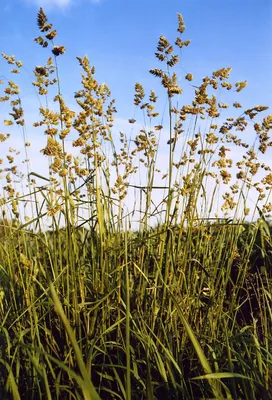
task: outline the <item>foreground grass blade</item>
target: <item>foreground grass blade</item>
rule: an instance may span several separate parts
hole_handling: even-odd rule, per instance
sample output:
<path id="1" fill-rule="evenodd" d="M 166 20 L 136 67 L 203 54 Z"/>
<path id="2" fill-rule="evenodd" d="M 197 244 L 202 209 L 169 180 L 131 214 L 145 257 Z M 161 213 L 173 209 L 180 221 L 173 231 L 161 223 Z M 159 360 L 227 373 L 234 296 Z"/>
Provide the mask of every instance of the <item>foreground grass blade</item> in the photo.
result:
<path id="1" fill-rule="evenodd" d="M 92 383 L 89 375 L 85 366 L 81 352 L 74 333 L 70 324 L 65 314 L 62 306 L 53 284 L 51 281 L 49 285 L 50 290 L 55 309 L 61 320 L 67 333 L 70 340 L 75 353 L 76 360 L 83 379 L 83 387 L 81 387 L 85 400 L 100 400 L 100 397 L 97 392 Z"/>
<path id="2" fill-rule="evenodd" d="M 10 389 L 14 400 L 21 400 L 20 393 L 19 395 L 18 387 L 15 380 L 14 375 L 10 366 L 5 361 L 0 359 L 0 363 L 1 363 L 5 366 L 8 371 L 8 377 L 7 379 L 6 386 L 8 390 Z"/>

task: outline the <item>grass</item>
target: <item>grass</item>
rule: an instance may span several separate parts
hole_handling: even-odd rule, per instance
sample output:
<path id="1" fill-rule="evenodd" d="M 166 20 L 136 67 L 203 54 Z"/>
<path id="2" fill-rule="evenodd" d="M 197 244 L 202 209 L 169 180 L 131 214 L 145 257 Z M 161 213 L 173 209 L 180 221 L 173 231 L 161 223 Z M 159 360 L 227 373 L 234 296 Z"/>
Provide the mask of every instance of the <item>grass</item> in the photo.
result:
<path id="1" fill-rule="evenodd" d="M 47 51 L 52 45 L 52 53 L 45 66 L 35 66 L 33 84 L 41 98 L 40 119 L 34 126 L 43 128 L 48 142 L 42 152 L 49 162 L 49 176 L 42 176 L 25 161 L 27 172 L 23 176 L 12 154 L 3 159 L 0 234 L 0 365 L 1 399 L 30 399 L 270 399 L 272 390 L 272 359 L 271 342 L 272 244 L 270 223 L 272 176 L 271 167 L 260 162 L 258 157 L 269 151 L 272 116 L 258 117 L 268 107 L 256 106 L 222 122 L 223 114 L 230 104 L 217 102 L 215 90 L 241 92 L 247 82 L 230 83 L 231 68 L 220 68 L 195 87 L 193 103 L 177 108 L 175 100 L 182 92 L 175 69 L 179 62 L 177 53 L 191 43 L 182 39 L 185 29 L 182 16 L 178 14 L 178 36 L 173 47 L 163 35 L 159 40 L 156 56 L 164 67 L 151 70 L 151 74 L 159 79 L 166 92 L 169 122 L 164 128 L 161 114 L 156 111 L 157 97 L 153 90 L 148 97 L 139 83 L 135 85 L 134 109 L 140 109 L 147 123 L 133 139 L 120 132 L 119 142 L 113 139 L 112 131 L 116 109 L 107 86 L 96 81 L 94 69 L 87 58 L 77 58 L 82 69 L 82 88 L 74 95 L 81 112 L 77 113 L 68 108 L 61 94 L 61 80 L 58 70 L 58 59 L 66 49 L 53 43 L 56 34 L 41 8 L 37 16 L 40 35 L 34 40 Z M 29 146 L 19 87 L 15 82 L 4 78 L 2 102 L 13 109 L 4 123 L 7 129 L 14 124 L 23 132 L 26 160 Z M 158 170 L 158 154 L 168 131 L 168 168 L 166 173 Z M 248 125 L 257 132 L 253 147 L 244 142 L 240 136 Z M 14 74 L 20 73 L 23 65 L 12 56 L 2 54 Z M 235 162 L 227 154 L 235 146 L 245 150 L 243 160 Z M 80 149 L 80 156 L 67 153 L 67 138 L 73 137 L 73 147 Z M 257 191 L 258 198 L 252 211 L 247 207 L 250 191 Z M 136 191 L 139 201 L 127 210 L 126 201 Z M 51 93 L 58 110 L 46 107 Z M 214 210 L 218 199 L 222 197 L 221 216 Z M 158 190 L 164 193 L 161 203 L 155 202 Z M 265 175 L 259 182 L 254 178 L 261 169 Z M 206 125 L 202 132 L 196 128 L 203 119 Z M 10 140 L 7 133 L 0 136 L 1 142 Z M 25 184 L 18 192 L 18 176 Z M 190 83 L 194 76 L 188 72 L 185 78 Z M 234 102 L 234 114 L 242 106 Z M 157 178 L 166 182 L 165 186 L 157 185 Z M 133 223 L 138 218 L 137 230 Z"/>

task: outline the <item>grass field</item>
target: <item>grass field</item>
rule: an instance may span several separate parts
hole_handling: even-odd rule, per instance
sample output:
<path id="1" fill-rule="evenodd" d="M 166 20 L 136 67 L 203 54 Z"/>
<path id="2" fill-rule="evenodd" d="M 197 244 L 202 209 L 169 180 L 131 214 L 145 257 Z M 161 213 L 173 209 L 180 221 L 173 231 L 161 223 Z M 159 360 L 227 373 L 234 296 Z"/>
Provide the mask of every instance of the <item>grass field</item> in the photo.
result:
<path id="1" fill-rule="evenodd" d="M 78 59 L 82 72 L 82 87 L 74 96 L 81 111 L 76 113 L 68 107 L 62 95 L 58 60 L 65 52 L 65 47 L 53 44 L 56 32 L 41 8 L 37 20 L 40 33 L 35 40 L 49 55 L 46 65 L 34 67 L 34 85 L 41 100 L 34 126 L 43 131 L 48 141 L 42 151 L 49 167 L 47 176 L 43 176 L 26 161 L 22 176 L 13 150 L 1 156 L 0 235 L 0 395 L 1 399 L 172 399 L 272 399 L 272 301 L 272 241 L 271 210 L 272 169 L 258 158 L 271 151 L 272 115 L 260 116 L 268 107 L 258 106 L 242 111 L 236 117 L 224 116 L 230 105 L 217 101 L 216 90 L 239 92 L 245 88 L 246 82 L 230 83 L 231 68 L 219 69 L 195 85 L 195 96 L 191 104 L 176 107 L 176 98 L 183 93 L 175 69 L 179 62 L 179 55 L 191 42 L 183 38 L 185 29 L 182 16 L 178 14 L 178 35 L 173 45 L 161 35 L 155 55 L 162 66 L 149 72 L 162 83 L 168 103 L 168 123 L 162 126 L 160 113 L 156 111 L 157 97 L 153 90 L 147 96 L 140 82 L 135 85 L 134 106 L 142 111 L 147 125 L 132 138 L 121 132 L 117 143 L 113 136 L 115 105 L 108 87 L 96 81 L 94 68 L 86 57 Z M 7 133 L 0 133 L 1 145 L 10 140 L 9 131 L 14 124 L 23 133 L 26 160 L 30 145 L 28 141 L 20 87 L 11 79 L 2 79 L 1 100 L 10 110 L 2 124 Z M 168 170 L 159 172 L 157 160 L 164 133 L 168 151 Z M 23 69 L 23 64 L 14 57 L 2 54 L 15 78 Z M 248 125 L 257 133 L 253 146 L 244 142 L 243 133 Z M 158 177 L 165 187 L 161 204 L 155 204 Z M 125 202 L 136 191 L 140 201 L 128 209 Z M 67 153 L 67 140 L 72 135 L 74 147 L 81 155 Z M 233 145 L 245 152 L 241 160 L 232 160 Z M 247 206 L 251 191 L 258 194 L 253 210 Z M 222 199 L 221 210 L 214 211 L 218 196 Z M 50 94 L 58 110 L 48 108 Z M 191 83 L 194 76 L 188 72 L 184 82 Z M 204 120 L 206 128 L 200 133 L 197 126 Z M 241 105 L 233 102 L 234 114 Z M 145 179 L 137 184 L 138 172 Z M 258 171 L 264 176 L 257 182 Z"/>

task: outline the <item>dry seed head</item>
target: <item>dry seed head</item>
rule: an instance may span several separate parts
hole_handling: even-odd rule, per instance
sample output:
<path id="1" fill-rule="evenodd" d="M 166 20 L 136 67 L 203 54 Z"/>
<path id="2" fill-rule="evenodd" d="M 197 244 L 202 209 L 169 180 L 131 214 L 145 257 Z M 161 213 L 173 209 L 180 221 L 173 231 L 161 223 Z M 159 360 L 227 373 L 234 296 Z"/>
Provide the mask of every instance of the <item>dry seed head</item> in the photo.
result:
<path id="1" fill-rule="evenodd" d="M 15 106 L 21 104 L 21 102 L 19 98 L 18 100 L 14 100 L 10 102 L 11 107 L 12 106 Z"/>
<path id="2" fill-rule="evenodd" d="M 49 216 L 53 216 L 58 213 L 58 212 L 62 210 L 62 206 L 58 204 L 54 205 L 56 206 L 48 206 L 47 209 L 47 215 Z"/>
<path id="3" fill-rule="evenodd" d="M 9 64 L 13 65 L 15 62 L 15 56 L 9 56 L 3 53 L 1 53 L 3 58 L 9 63 L 7 64 Z"/>
<path id="4" fill-rule="evenodd" d="M 170 46 L 170 43 L 169 42 L 164 35 L 161 35 L 159 39 L 158 45 L 157 47 L 158 51 L 162 52 L 167 50 L 166 49 Z"/>
<path id="5" fill-rule="evenodd" d="M 6 179 L 7 183 L 11 183 L 12 182 L 11 175 L 9 172 L 6 176 Z"/>
<path id="6" fill-rule="evenodd" d="M 58 129 L 56 128 L 48 128 L 43 132 L 46 134 L 50 136 L 54 136 L 57 135 L 58 131 Z"/>
<path id="7" fill-rule="evenodd" d="M 64 140 L 70 132 L 70 129 L 66 128 L 68 129 L 63 129 L 60 134 L 59 137 L 61 140 Z"/>
<path id="8" fill-rule="evenodd" d="M 185 30 L 186 29 L 185 27 L 183 18 L 181 14 L 179 12 L 178 14 L 178 26 L 177 31 L 182 34 Z"/>
<path id="9" fill-rule="evenodd" d="M 231 179 L 231 175 L 232 174 L 228 173 L 229 172 L 225 170 L 221 170 L 220 173 L 221 176 L 224 184 L 228 184 Z"/>
<path id="10" fill-rule="evenodd" d="M 14 161 L 14 157 L 9 155 L 6 156 L 9 161 L 9 163 L 13 163 Z"/>
<path id="11" fill-rule="evenodd" d="M 190 73 L 188 73 L 185 77 L 186 80 L 191 81 L 193 80 L 193 75 Z"/>
<path id="12" fill-rule="evenodd" d="M 172 54 L 174 49 L 173 50 L 173 46 L 170 45 L 165 52 L 165 54 L 169 55 Z"/>
<path id="13" fill-rule="evenodd" d="M 222 206 L 221 209 L 224 210 L 229 210 L 227 209 L 233 210 L 237 204 L 238 203 L 234 201 L 234 197 L 229 193 L 226 193 L 222 196 L 225 201 Z"/>
<path id="14" fill-rule="evenodd" d="M 48 72 L 46 67 L 38 66 L 37 67 L 36 65 L 35 70 L 34 72 L 42 76 L 46 76 L 46 77 L 48 76 Z"/>
<path id="15" fill-rule="evenodd" d="M 213 88 L 214 89 L 216 90 L 218 87 L 218 83 L 215 79 L 211 79 L 210 82 L 210 84 Z"/>
<path id="16" fill-rule="evenodd" d="M 171 67 L 175 66 L 179 61 L 179 59 L 177 55 L 173 55 L 170 60 L 167 61 L 167 65 Z"/>
<path id="17" fill-rule="evenodd" d="M 157 101 L 157 97 L 158 98 L 153 90 L 152 89 L 149 97 L 149 99 L 150 101 L 155 103 Z"/>
<path id="18" fill-rule="evenodd" d="M 265 211 L 263 212 L 269 213 L 267 212 L 272 212 L 272 202 L 269 203 L 264 205 L 263 208 Z"/>
<path id="19" fill-rule="evenodd" d="M 162 62 L 166 60 L 166 56 L 164 54 L 156 52 L 155 55 L 156 56 L 158 60 Z"/>
<path id="20" fill-rule="evenodd" d="M 57 56 L 61 55 L 65 53 L 65 47 L 63 46 L 54 46 L 52 50 L 52 53 L 56 56 Z"/>
<path id="21" fill-rule="evenodd" d="M 14 119 L 16 121 L 20 119 L 23 115 L 23 111 L 22 107 L 15 107 L 15 106 L 12 108 L 13 112 L 14 113 L 9 113 L 9 115 L 11 115 Z"/>
<path id="22" fill-rule="evenodd" d="M 241 82 L 237 82 L 235 85 L 237 89 L 236 88 L 236 92 L 239 92 L 244 89 L 247 85 L 247 81 L 243 81 Z"/>
<path id="23" fill-rule="evenodd" d="M 9 120 L 4 120 L 4 124 L 5 126 L 9 126 L 13 125 L 13 121 Z"/>
<path id="24" fill-rule="evenodd" d="M 59 123 L 60 116 L 59 113 L 54 112 L 51 110 L 47 108 L 43 108 L 42 105 L 39 110 L 40 110 L 40 112 L 44 118 L 45 119 L 40 122 L 40 125 L 58 125 Z"/>
<path id="25" fill-rule="evenodd" d="M 40 36 L 34 39 L 34 41 L 38 44 L 44 47 L 47 47 L 48 45 L 48 43 L 43 39 L 44 38 Z"/>
<path id="26" fill-rule="evenodd" d="M 13 82 L 11 81 L 8 82 L 9 86 L 10 87 L 7 87 L 4 91 L 6 94 L 11 95 L 15 95 L 20 93 L 19 88 L 19 86 Z"/>
<path id="27" fill-rule="evenodd" d="M 62 177 L 67 176 L 69 172 L 68 169 L 65 168 L 63 169 L 59 172 L 59 176 Z"/>
<path id="28" fill-rule="evenodd" d="M 207 143 L 212 144 L 214 144 L 218 142 L 219 138 L 213 133 L 209 133 L 206 135 L 206 139 L 205 139 Z"/>
<path id="29" fill-rule="evenodd" d="M 5 102 L 9 100 L 10 98 L 10 96 L 2 96 L 4 97 L 0 97 L 0 102 Z"/>
<path id="30" fill-rule="evenodd" d="M 180 87 L 176 86 L 170 86 L 167 88 L 168 90 L 169 97 L 172 97 L 176 94 L 182 94 L 183 91 Z"/>
<path id="31" fill-rule="evenodd" d="M 260 112 L 267 110 L 270 107 L 264 106 L 256 106 L 250 109 L 245 110 L 244 113 L 250 117 L 252 119 Z"/>
<path id="32" fill-rule="evenodd" d="M 162 77 L 164 76 L 164 72 L 160 69 L 151 69 L 149 72 L 153 75 L 157 77 L 163 78 Z"/>
<path id="33" fill-rule="evenodd" d="M 213 73 L 212 78 L 213 76 L 213 79 L 219 78 L 221 81 L 225 79 L 228 79 L 230 75 L 232 68 L 233 67 L 229 67 L 227 68 L 223 68 L 218 70 L 214 72 Z"/>
<path id="34" fill-rule="evenodd" d="M 219 108 L 226 109 L 229 107 L 228 104 L 220 103 L 219 101 L 218 106 Z"/>
<path id="35" fill-rule="evenodd" d="M 25 124 L 25 120 L 23 119 L 16 121 L 16 124 L 19 125 L 24 126 Z"/>
<path id="36" fill-rule="evenodd" d="M 42 8 L 40 8 L 37 16 L 37 22 L 38 26 L 42 32 L 43 31 L 45 30 L 43 30 L 47 23 L 47 18 Z"/>
<path id="37" fill-rule="evenodd" d="M 202 107 L 193 107 L 189 105 L 186 105 L 182 107 L 181 111 L 185 114 L 193 114 L 191 115 L 203 114 L 204 111 Z M 180 118 L 182 119 L 186 119 L 184 118 L 182 118 L 182 116 L 180 113 Z"/>
<path id="38" fill-rule="evenodd" d="M 0 142 L 3 142 L 7 140 L 8 136 L 2 133 L 0 133 Z"/>
<path id="39" fill-rule="evenodd" d="M 138 82 L 135 84 L 135 88 L 134 103 L 135 105 L 139 105 L 142 101 L 145 96 L 144 90 L 143 86 L 139 83 Z"/>
<path id="40" fill-rule="evenodd" d="M 50 136 L 48 136 L 47 141 L 47 146 L 43 149 L 41 151 L 44 155 L 51 156 L 58 156 L 62 158 L 63 155 L 62 150 L 62 146 L 54 139 Z"/>
<path id="41" fill-rule="evenodd" d="M 126 197 L 127 193 L 127 191 L 125 191 L 120 195 L 119 196 L 120 201 L 121 201 Z"/>
<path id="42" fill-rule="evenodd" d="M 232 86 L 232 84 L 228 82 L 225 81 L 221 83 L 221 85 L 222 87 L 228 89 L 226 90 L 231 90 Z"/>
<path id="43" fill-rule="evenodd" d="M 52 40 L 56 37 L 57 33 L 57 31 L 55 30 L 50 31 L 47 35 L 46 33 L 45 37 L 49 40 Z"/>
<path id="44" fill-rule="evenodd" d="M 55 172 L 57 172 L 61 170 L 62 166 L 62 161 L 57 155 L 54 159 L 53 163 L 50 165 L 50 169 Z"/>
<path id="45" fill-rule="evenodd" d="M 261 182 L 265 185 L 269 185 L 272 186 L 272 173 L 270 173 L 264 177 Z"/>
<path id="46" fill-rule="evenodd" d="M 178 37 L 175 42 L 176 45 L 181 49 L 184 45 L 184 43 L 180 37 Z"/>

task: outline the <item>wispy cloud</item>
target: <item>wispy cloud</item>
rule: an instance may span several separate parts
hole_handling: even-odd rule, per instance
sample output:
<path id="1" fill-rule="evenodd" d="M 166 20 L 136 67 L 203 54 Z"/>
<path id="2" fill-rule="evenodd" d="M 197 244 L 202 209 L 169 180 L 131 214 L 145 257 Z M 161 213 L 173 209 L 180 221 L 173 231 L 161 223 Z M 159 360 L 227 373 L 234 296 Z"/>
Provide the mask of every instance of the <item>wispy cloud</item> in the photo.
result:
<path id="1" fill-rule="evenodd" d="M 24 0 L 29 4 L 33 4 L 33 5 L 42 7 L 51 8 L 56 7 L 64 9 L 65 8 L 74 4 L 76 4 L 74 0 Z M 104 0 L 85 0 L 86 3 L 97 4 L 101 3 Z M 78 1 L 80 0 L 76 0 Z"/>
<path id="2" fill-rule="evenodd" d="M 29 3 L 37 6 L 51 8 L 53 7 L 64 8 L 71 5 L 74 2 L 71 0 L 27 0 L 27 3 Z"/>

